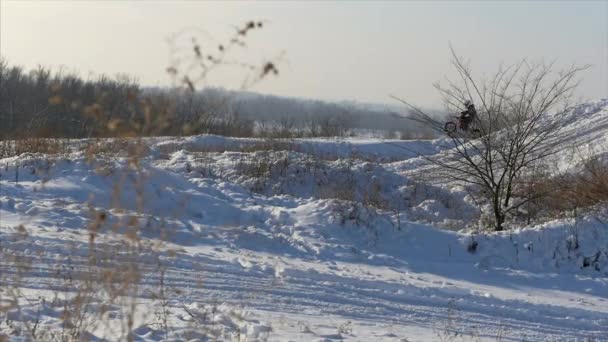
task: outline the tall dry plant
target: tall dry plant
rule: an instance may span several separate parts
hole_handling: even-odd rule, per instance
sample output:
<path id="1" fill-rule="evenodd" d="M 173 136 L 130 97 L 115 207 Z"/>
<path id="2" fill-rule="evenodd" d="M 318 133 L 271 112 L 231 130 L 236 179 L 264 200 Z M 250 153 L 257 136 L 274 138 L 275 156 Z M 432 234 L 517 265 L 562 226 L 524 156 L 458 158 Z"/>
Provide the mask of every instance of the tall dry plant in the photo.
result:
<path id="1" fill-rule="evenodd" d="M 90 165 L 101 175 L 114 179 L 114 183 L 108 191 L 110 203 L 98 208 L 93 202 L 83 203 L 88 209 L 90 217 L 86 227 L 86 242 L 76 240 L 66 249 L 61 251 L 65 259 L 48 279 L 56 284 L 49 288 L 53 295 L 38 302 L 39 308 L 60 311 L 60 327 L 39 328 L 40 311 L 33 317 L 20 314 L 31 299 L 24 290 L 33 269 L 48 262 L 35 256 L 25 254 L 18 248 L 37 243 L 25 226 L 19 226 L 11 236 L 13 244 L 6 245 L 0 239 L 0 321 L 11 325 L 0 336 L 0 341 L 10 335 L 30 340 L 57 341 L 79 341 L 96 339 L 96 332 L 102 331 L 105 338 L 112 340 L 134 341 L 136 324 L 144 321 L 162 331 L 165 338 L 169 336 L 169 301 L 180 289 L 170 289 L 165 279 L 175 252 L 164 243 L 173 229 L 165 220 L 149 220 L 149 215 L 157 215 L 146 208 L 145 188 L 149 175 L 146 165 L 149 150 L 144 137 L 166 131 L 174 122 L 174 104 L 170 99 L 147 97 L 129 82 L 116 82 L 106 79 L 84 84 L 76 77 L 57 77 L 54 82 L 50 74 L 42 70 L 24 83 L 39 84 L 43 89 L 39 92 L 47 97 L 31 117 L 43 129 L 48 122 L 54 105 L 72 109 L 76 131 L 69 131 L 66 135 L 93 136 L 97 139 L 87 139 L 77 147 L 62 139 L 46 139 L 33 136 L 33 131 L 21 131 L 10 137 L 0 136 L 0 157 L 13 156 L 24 152 L 59 153 L 64 155 L 72 150 L 81 149 Z M 167 71 L 174 77 L 179 76 L 176 92 L 195 92 L 197 83 L 204 81 L 213 68 L 228 63 L 231 50 L 243 45 L 248 34 L 263 27 L 263 22 L 248 21 L 229 42 L 217 46 L 217 54 L 203 54 L 201 45 L 193 41 L 194 63 L 201 68 L 198 75 L 192 76 L 195 70 L 188 68 L 182 70 L 175 66 Z M 17 87 L 5 87 L 6 81 L 13 85 L 24 84 L 20 68 L 8 69 L 5 62 L 0 61 L 0 79 L 3 83 L 1 96 L 5 96 L 12 101 L 0 103 L 0 112 L 8 115 L 12 126 L 19 127 L 17 112 L 31 113 L 30 108 L 20 101 Z M 279 74 L 275 62 L 268 61 L 258 68 L 251 68 L 255 73 L 244 82 L 243 87 L 250 87 L 269 76 Z M 132 189 L 134 194 L 133 203 L 123 203 L 124 189 Z M 142 309 L 141 300 L 145 297 L 152 301 L 154 310 Z M 173 215 L 177 217 L 181 214 L 178 209 Z"/>

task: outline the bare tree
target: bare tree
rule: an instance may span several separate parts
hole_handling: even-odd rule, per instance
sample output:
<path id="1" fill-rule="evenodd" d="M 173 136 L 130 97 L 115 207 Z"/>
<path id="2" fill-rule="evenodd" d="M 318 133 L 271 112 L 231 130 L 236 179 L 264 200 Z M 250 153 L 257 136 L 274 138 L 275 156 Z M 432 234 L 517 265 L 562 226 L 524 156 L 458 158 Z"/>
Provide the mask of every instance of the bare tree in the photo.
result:
<path id="1" fill-rule="evenodd" d="M 564 70 L 554 71 L 554 63 L 530 63 L 525 60 L 506 68 L 502 67 L 489 79 L 476 80 L 469 65 L 452 50 L 452 63 L 458 75 L 456 80 L 446 79 L 445 85 L 436 82 L 435 87 L 442 96 L 447 111 L 451 113 L 460 112 L 462 103 L 469 99 L 478 105 L 478 114 L 474 124 L 478 130 L 476 136 L 463 132 L 456 132 L 448 135 L 453 146 L 444 153 L 426 158 L 436 166 L 441 179 L 457 182 L 483 195 L 491 203 L 494 230 L 503 231 L 506 218 L 532 198 L 518 195 L 521 187 L 521 177 L 547 157 L 557 152 L 563 138 L 560 133 L 569 112 L 574 91 L 578 85 L 577 76 L 589 66 L 572 66 Z M 411 109 L 413 119 L 437 130 L 441 130 L 444 125 L 419 108 L 397 98 Z"/>

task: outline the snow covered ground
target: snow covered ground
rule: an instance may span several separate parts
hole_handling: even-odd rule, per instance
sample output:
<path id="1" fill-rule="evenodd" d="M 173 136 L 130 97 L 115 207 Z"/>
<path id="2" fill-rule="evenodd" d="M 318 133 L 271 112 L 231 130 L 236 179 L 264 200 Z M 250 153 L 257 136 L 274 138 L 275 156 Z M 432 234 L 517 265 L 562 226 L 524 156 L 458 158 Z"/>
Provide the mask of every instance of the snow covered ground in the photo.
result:
<path id="1" fill-rule="evenodd" d="M 135 340 L 408 341 L 500 340 L 509 341 L 608 341 L 608 209 L 600 208 L 575 220 L 557 220 L 501 233 L 468 234 L 463 230 L 478 214 L 461 189 L 422 183 L 411 175 L 425 163 L 419 156 L 439 153 L 449 145 L 444 141 L 388 141 L 372 139 L 265 141 L 211 136 L 146 139 L 149 150 L 142 159 L 81 151 L 55 156 L 26 154 L 0 160 L 0 336 L 26 341 L 33 330 L 40 341 L 61 339 L 73 331 L 86 331 L 73 339 L 112 340 L 129 335 Z M 608 155 L 608 99 L 577 108 L 564 130 L 571 144 L 603 158 Z M 572 166 L 572 150 L 565 147 L 556 162 Z"/>

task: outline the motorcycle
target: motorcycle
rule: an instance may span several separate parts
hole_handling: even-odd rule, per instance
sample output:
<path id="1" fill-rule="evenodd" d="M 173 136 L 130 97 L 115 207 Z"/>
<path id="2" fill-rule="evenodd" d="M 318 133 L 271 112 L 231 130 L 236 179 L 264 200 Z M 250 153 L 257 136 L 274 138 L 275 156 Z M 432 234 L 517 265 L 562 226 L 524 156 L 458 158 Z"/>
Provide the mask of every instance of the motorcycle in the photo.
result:
<path id="1" fill-rule="evenodd" d="M 471 134 L 472 136 L 479 137 L 481 133 L 480 129 L 474 126 L 473 122 L 469 125 L 468 129 L 462 129 L 464 122 L 462 116 L 454 116 L 454 119 L 445 123 L 444 130 L 448 135 L 452 135 L 458 131 Z"/>

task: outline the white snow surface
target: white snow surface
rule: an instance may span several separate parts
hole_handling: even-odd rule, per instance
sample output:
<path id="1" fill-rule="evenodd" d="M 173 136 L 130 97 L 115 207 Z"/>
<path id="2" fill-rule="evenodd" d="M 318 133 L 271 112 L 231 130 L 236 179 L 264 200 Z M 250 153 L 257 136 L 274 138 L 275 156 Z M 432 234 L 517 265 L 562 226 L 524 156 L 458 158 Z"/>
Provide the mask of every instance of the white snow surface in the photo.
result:
<path id="1" fill-rule="evenodd" d="M 478 211 L 458 187 L 419 184 L 409 173 L 424 162 L 419 156 L 440 153 L 447 145 L 446 140 L 418 141 L 388 141 L 376 139 L 302 139 L 289 141 L 290 151 L 254 151 L 268 142 L 213 136 L 147 138 L 151 153 L 141 161 L 141 169 L 137 172 L 127 158 L 101 155 L 91 162 L 82 151 L 60 156 L 26 154 L 0 160 L 0 256 L 16 253 L 30 259 L 33 267 L 17 278 L 14 263 L 0 260 L 0 305 L 12 286 L 22 290 L 21 309 L 9 311 L 0 326 L 0 333 L 16 340 L 29 340 L 17 329 L 18 323 L 38 321 L 41 327 L 61 329 L 61 305 L 52 304 L 51 297 L 62 292 L 60 271 L 67 268 L 87 270 L 91 217 L 103 211 L 108 218 L 98 231 L 101 248 L 119 245 L 126 235 L 120 223 L 135 220 L 140 240 L 152 243 L 161 241 L 176 254 L 159 258 L 166 267 L 164 282 L 168 289 L 179 289 L 168 301 L 168 334 L 143 316 L 155 302 L 150 295 L 160 278 L 157 272 L 147 272 L 138 291 L 140 317 L 136 317 L 132 338 L 142 341 L 169 340 L 376 341 L 498 340 L 513 341 L 608 341 L 608 209 L 600 208 L 575 220 L 562 219 L 499 233 L 469 234 L 462 230 Z M 574 167 L 572 146 L 583 149 L 605 159 L 608 154 L 608 98 L 575 108 L 563 131 L 570 139 L 556 160 L 564 168 Z M 342 200 L 347 192 L 355 201 L 372 192 L 377 203 L 389 203 L 381 210 Z M 92 340 L 112 340 L 113 325 L 87 332 Z M 144 250 L 137 256 L 137 263 L 153 268 L 155 252 Z M 264 177 L 254 177 L 261 167 L 272 166 Z M 402 207 L 389 202 L 398 194 Z M 29 232 L 21 237 L 20 224 Z M 201 330 L 202 316 L 207 327 Z"/>

